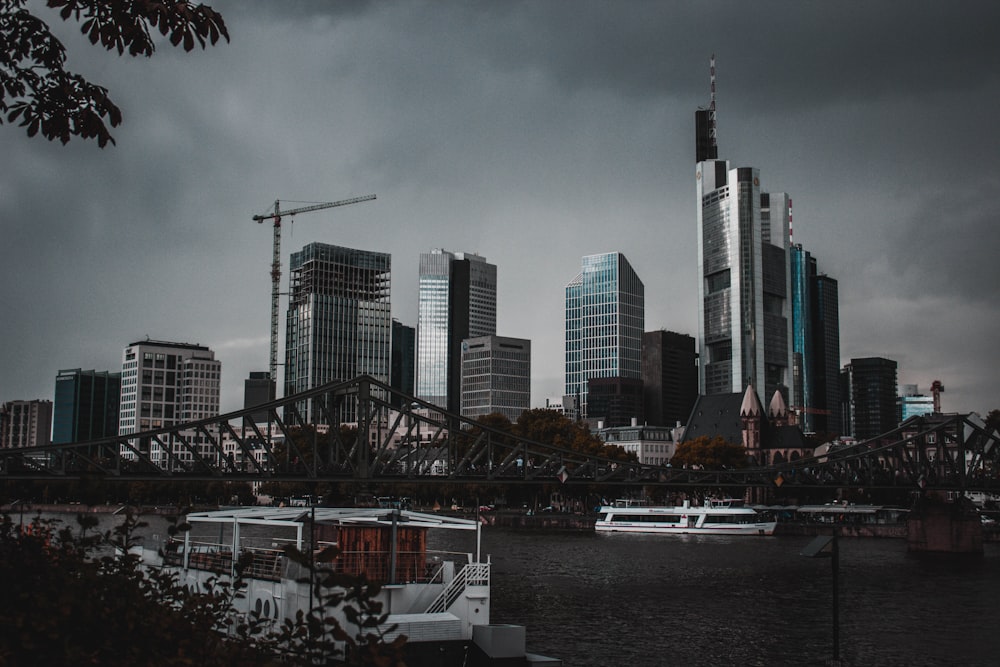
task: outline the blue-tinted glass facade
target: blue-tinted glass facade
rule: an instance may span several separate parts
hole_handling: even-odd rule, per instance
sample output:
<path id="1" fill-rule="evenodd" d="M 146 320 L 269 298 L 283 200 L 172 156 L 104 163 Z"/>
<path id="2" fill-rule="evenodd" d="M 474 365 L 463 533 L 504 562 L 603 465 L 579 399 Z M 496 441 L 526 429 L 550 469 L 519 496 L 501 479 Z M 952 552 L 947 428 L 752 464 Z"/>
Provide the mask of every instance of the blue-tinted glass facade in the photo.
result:
<path id="1" fill-rule="evenodd" d="M 566 286 L 565 387 L 566 396 L 580 396 L 580 409 L 586 415 L 587 379 L 619 377 L 641 379 L 641 354 L 644 323 L 644 286 L 622 253 L 614 252 L 583 257 L 581 273 Z"/>
<path id="2" fill-rule="evenodd" d="M 291 255 L 289 300 L 286 328 L 285 396 L 291 395 L 335 381 L 349 381 L 361 375 L 369 375 L 385 383 L 389 382 L 391 331 L 390 277 L 391 259 L 389 254 L 314 243 Z M 312 406 L 299 406 L 306 418 Z M 346 412 L 340 418 L 353 422 L 353 415 Z"/>
<path id="3" fill-rule="evenodd" d="M 55 399 L 53 407 L 52 442 L 57 444 L 88 441 L 117 435 L 121 392 L 121 374 L 102 371 L 60 370 L 56 378 Z"/>

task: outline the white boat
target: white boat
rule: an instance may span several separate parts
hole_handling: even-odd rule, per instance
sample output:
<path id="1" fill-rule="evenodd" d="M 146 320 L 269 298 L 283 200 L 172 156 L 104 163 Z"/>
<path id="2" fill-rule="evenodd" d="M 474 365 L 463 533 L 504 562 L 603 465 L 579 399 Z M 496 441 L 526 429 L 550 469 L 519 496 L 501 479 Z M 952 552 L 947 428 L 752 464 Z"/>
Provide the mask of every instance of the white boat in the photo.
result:
<path id="1" fill-rule="evenodd" d="M 600 533 L 620 532 L 662 534 L 745 535 L 773 535 L 777 520 L 766 519 L 754 509 L 745 506 L 741 499 L 712 499 L 702 506 L 693 506 L 686 499 L 681 506 L 651 506 L 634 501 L 617 501 L 614 505 L 600 507 L 600 518 L 595 522 L 595 530 Z"/>
<path id="2" fill-rule="evenodd" d="M 255 611 L 278 624 L 317 603 L 316 591 L 309 586 L 304 568 L 284 555 L 283 546 L 290 544 L 308 555 L 335 544 L 341 551 L 333 562 L 322 565 L 347 574 L 362 575 L 382 585 L 376 599 L 383 603 L 383 610 L 389 614 L 384 626 L 396 628 L 384 636 L 387 642 L 404 633 L 409 645 L 425 642 L 467 642 L 473 639 L 473 629 L 490 625 L 490 561 L 479 558 L 479 522 L 397 509 L 367 508 L 279 508 L 262 507 L 191 513 L 185 519 L 193 528 L 160 549 L 144 549 L 144 563 L 174 571 L 182 583 L 202 589 L 202 584 L 211 577 L 232 577 L 233 555 L 250 564 L 244 571 L 245 596 L 235 602 L 238 614 Z M 427 550 L 427 530 L 444 529 L 476 531 L 475 553 L 435 552 Z"/>

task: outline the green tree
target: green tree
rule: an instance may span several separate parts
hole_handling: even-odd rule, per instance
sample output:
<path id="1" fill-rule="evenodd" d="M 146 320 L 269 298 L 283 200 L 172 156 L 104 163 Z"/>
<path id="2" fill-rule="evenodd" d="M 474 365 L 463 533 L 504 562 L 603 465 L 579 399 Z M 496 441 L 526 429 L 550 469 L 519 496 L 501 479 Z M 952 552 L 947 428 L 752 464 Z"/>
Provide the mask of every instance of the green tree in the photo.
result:
<path id="1" fill-rule="evenodd" d="M 680 444 L 670 462 L 673 467 L 685 466 L 690 467 L 696 466 L 708 469 L 741 468 L 748 466 L 746 452 L 742 446 L 732 444 L 720 436 L 716 436 L 710 439 L 706 436 L 701 436 L 692 440 L 686 441 Z"/>
<path id="2" fill-rule="evenodd" d="M 111 100 L 106 89 L 66 69 L 66 48 L 51 32 L 47 24 L 25 8 L 26 0 L 0 0 L 0 122 L 19 123 L 30 137 L 40 134 L 50 140 L 59 139 L 64 145 L 73 136 L 96 138 L 100 147 L 115 142 L 106 125 L 117 127 L 122 121 L 121 111 Z M 126 52 L 131 56 L 152 56 L 155 50 L 153 31 L 168 38 L 170 44 L 191 52 L 197 43 L 203 48 L 224 38 L 228 43 L 229 35 L 222 16 L 206 5 L 182 1 L 142 0 L 45 0 L 48 7 L 58 10 L 60 19 L 81 21 L 81 30 L 91 43 L 122 55 Z"/>

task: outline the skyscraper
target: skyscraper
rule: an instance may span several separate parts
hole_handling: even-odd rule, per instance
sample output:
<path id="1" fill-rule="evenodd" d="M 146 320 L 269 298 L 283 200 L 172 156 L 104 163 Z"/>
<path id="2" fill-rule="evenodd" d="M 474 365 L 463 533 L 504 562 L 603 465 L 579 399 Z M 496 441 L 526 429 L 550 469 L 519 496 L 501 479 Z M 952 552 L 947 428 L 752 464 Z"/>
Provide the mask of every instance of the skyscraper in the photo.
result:
<path id="1" fill-rule="evenodd" d="M 118 434 L 123 435 L 163 428 L 218 415 L 220 402 L 221 365 L 210 348 L 195 344 L 150 340 L 132 342 L 124 349 L 121 379 L 121 393 Z M 166 462 L 169 455 L 159 443 L 148 438 L 136 439 L 132 444 L 158 464 Z M 185 460 L 191 460 L 191 453 L 176 443 L 170 447 L 174 454 Z M 190 441 L 207 453 L 207 445 L 200 434 Z M 122 454 L 131 458 L 134 454 L 123 445 Z"/>
<path id="2" fill-rule="evenodd" d="M 419 263 L 419 289 L 417 335 L 417 397 L 455 413 L 461 411 L 461 346 L 464 339 L 496 334 L 496 309 L 497 267 L 486 262 L 485 257 L 470 253 L 453 253 L 438 248 L 428 253 L 421 253 Z"/>
<path id="3" fill-rule="evenodd" d="M 897 426 L 897 363 L 893 360 L 876 357 L 851 359 L 841 372 L 843 401 L 847 405 L 844 411 L 845 425 L 843 432 L 851 435 L 859 440 L 865 440 L 879 436 Z"/>
<path id="4" fill-rule="evenodd" d="M 353 249 L 320 243 L 312 243 L 290 256 L 289 301 L 286 323 L 285 382 L 283 395 L 288 396 L 335 381 L 349 381 L 361 375 L 368 375 L 388 385 L 390 370 L 391 321 L 390 286 L 390 254 Z M 345 402 L 340 419 L 352 422 L 355 417 L 354 406 Z M 316 406 L 303 404 L 297 407 L 308 422 Z"/>
<path id="5" fill-rule="evenodd" d="M 416 337 L 415 328 L 401 323 L 393 318 L 392 325 L 392 331 L 390 384 L 393 389 L 409 396 L 414 396 L 414 389 L 416 354 Z"/>
<path id="6" fill-rule="evenodd" d="M 762 192 L 759 170 L 747 167 L 731 168 L 729 161 L 716 159 L 717 147 L 714 141 L 714 57 L 710 119 L 702 109 L 696 113 L 696 181 L 698 238 L 700 389 L 703 394 L 743 393 L 749 384 L 769 396 L 779 389 L 787 395 L 791 380 L 792 365 L 789 238 L 791 201 L 786 194 Z M 713 139 L 706 145 L 705 133 L 710 131 Z"/>
<path id="7" fill-rule="evenodd" d="M 244 409 L 255 407 L 276 400 L 276 386 L 274 381 L 270 376 L 270 371 L 251 371 L 248 377 L 244 382 Z M 265 423 L 269 421 L 269 414 L 266 409 L 252 413 L 251 418 L 254 423 Z"/>
<path id="8" fill-rule="evenodd" d="M 60 444 L 93 440 L 118 435 L 121 390 L 121 372 L 115 372 L 75 369 L 59 370 L 56 377 L 52 443 Z"/>
<path id="9" fill-rule="evenodd" d="M 564 407 L 575 406 L 578 417 L 588 417 L 587 406 L 588 382 L 591 378 L 621 378 L 642 379 L 641 355 L 644 324 L 644 286 L 623 254 L 612 252 L 582 257 L 582 271 L 566 286 L 565 345 L 565 388 Z"/>
<path id="10" fill-rule="evenodd" d="M 790 248 L 792 296 L 793 388 L 791 399 L 792 412 L 798 413 L 802 429 L 807 432 L 830 433 L 839 432 L 840 423 L 839 338 L 839 307 L 837 281 L 817 271 L 817 260 L 797 243 Z"/>
<path id="11" fill-rule="evenodd" d="M 496 336 L 485 336 L 463 340 L 461 364 L 462 369 L 461 416 L 475 419 L 493 413 L 502 414 L 512 422 L 516 422 L 523 412 L 530 408 L 530 390 L 531 344 L 530 340 Z"/>
<path id="12" fill-rule="evenodd" d="M 698 377 L 696 343 L 692 336 L 663 330 L 644 332 L 642 342 L 642 372 L 644 399 L 644 418 L 647 425 L 672 426 L 679 422 L 686 423 L 698 394 Z"/>

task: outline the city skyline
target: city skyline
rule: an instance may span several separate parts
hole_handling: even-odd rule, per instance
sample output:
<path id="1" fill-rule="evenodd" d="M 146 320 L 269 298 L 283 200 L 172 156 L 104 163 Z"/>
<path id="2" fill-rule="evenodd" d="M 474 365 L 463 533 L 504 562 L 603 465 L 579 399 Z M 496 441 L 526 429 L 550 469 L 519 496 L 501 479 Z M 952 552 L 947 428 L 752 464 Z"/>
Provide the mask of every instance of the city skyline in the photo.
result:
<path id="1" fill-rule="evenodd" d="M 996 209 L 999 132 L 992 118 L 1000 100 L 999 48 L 987 31 L 1000 17 L 995 3 L 975 2 L 953 8 L 934 3 L 799 6 L 782 3 L 633 4 L 627 12 L 607 3 L 501 5 L 454 3 L 323 4 L 302 2 L 278 7 L 219 4 L 233 42 L 188 54 L 162 46 L 151 60 L 120 58 L 93 48 L 52 10 L 38 12 L 67 43 L 69 66 L 107 87 L 126 118 L 108 149 L 75 139 L 65 146 L 26 136 L 17 125 L 0 125 L 0 147 L 12 167 L 0 181 L 0 219 L 5 235 L 1 279 L 6 289 L 0 337 L 0 402 L 52 398 L 58 370 L 77 367 L 117 371 L 123 345 L 144 337 L 210 346 L 222 364 L 222 411 L 239 409 L 248 372 L 267 370 L 271 230 L 250 220 L 278 200 L 330 201 L 372 192 L 377 202 L 302 216 L 283 230 L 287 250 L 318 242 L 390 253 L 393 260 L 393 318 L 416 326 L 418 255 L 437 246 L 484 254 L 498 267 L 497 334 L 532 340 L 533 405 L 563 394 L 563 286 L 583 255 L 622 251 L 646 284 L 646 330 L 664 329 L 697 336 L 697 261 L 693 110 L 708 103 L 708 57 L 716 53 L 719 145 L 734 167 L 758 167 L 764 190 L 788 192 L 795 200 L 794 240 L 822 259 L 822 269 L 840 282 L 841 360 L 880 356 L 899 362 L 899 384 L 944 383 L 943 410 L 989 412 L 1000 396 L 993 332 L 999 330 Z M 289 253 L 284 251 L 282 291 L 286 291 Z"/>

